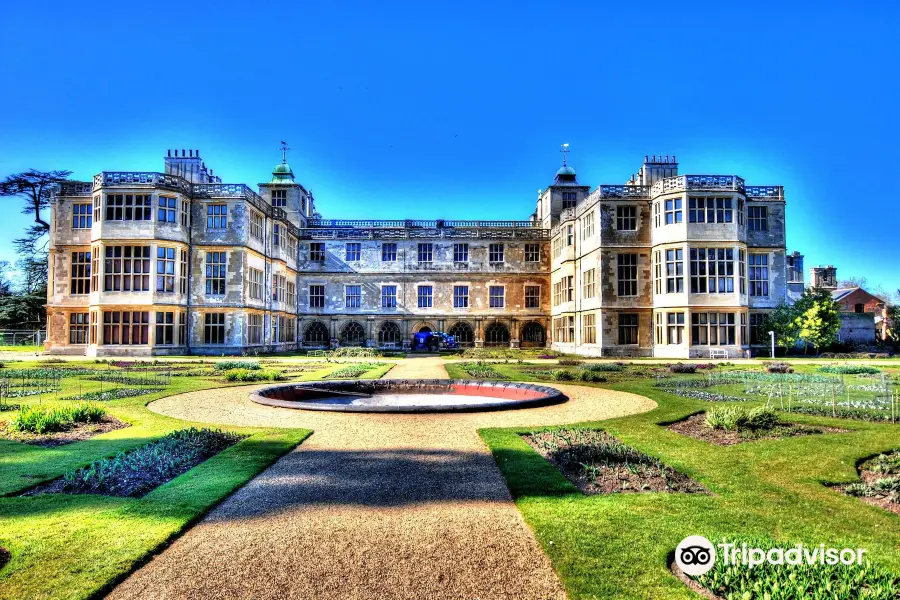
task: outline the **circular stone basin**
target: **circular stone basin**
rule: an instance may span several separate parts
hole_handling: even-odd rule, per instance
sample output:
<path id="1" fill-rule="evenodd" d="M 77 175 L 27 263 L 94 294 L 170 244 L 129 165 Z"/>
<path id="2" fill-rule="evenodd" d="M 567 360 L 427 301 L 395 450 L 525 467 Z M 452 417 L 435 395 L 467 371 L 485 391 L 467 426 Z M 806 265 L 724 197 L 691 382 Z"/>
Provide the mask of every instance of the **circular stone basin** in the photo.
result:
<path id="1" fill-rule="evenodd" d="M 252 401 L 264 405 L 295 409 L 352 412 L 452 412 L 502 410 L 538 407 L 566 402 L 567 397 L 554 388 L 532 384 L 491 381 L 451 380 L 354 380 L 345 381 L 307 382 L 266 387 L 250 395 Z"/>

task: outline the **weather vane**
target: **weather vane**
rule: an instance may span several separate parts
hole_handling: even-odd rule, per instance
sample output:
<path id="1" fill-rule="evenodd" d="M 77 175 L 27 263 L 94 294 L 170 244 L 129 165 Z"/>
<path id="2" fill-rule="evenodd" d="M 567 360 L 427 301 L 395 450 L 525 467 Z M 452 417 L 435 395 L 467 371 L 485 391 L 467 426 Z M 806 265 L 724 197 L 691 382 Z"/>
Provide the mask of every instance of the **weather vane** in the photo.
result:
<path id="1" fill-rule="evenodd" d="M 567 158 L 567 154 L 569 151 L 569 143 L 565 143 L 561 145 L 561 149 L 560 152 L 563 153 L 563 166 L 565 167 L 567 164 L 566 160 Z"/>
<path id="2" fill-rule="evenodd" d="M 289 149 L 290 149 L 288 146 L 286 141 L 281 141 L 281 147 L 283 155 L 283 164 L 286 164 L 286 154 Z"/>

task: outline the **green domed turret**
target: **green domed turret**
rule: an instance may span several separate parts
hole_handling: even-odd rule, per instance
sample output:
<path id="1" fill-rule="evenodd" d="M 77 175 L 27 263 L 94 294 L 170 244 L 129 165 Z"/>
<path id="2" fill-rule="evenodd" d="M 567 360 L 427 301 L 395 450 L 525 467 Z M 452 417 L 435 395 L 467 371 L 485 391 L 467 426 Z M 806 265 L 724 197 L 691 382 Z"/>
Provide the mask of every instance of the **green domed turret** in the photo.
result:
<path id="1" fill-rule="evenodd" d="M 570 176 L 574 177 L 576 174 L 574 168 L 564 165 L 557 172 L 556 176 Z"/>
<path id="2" fill-rule="evenodd" d="M 272 173 L 273 177 L 270 183 L 294 183 L 294 175 L 292 169 L 285 161 L 275 167 Z"/>

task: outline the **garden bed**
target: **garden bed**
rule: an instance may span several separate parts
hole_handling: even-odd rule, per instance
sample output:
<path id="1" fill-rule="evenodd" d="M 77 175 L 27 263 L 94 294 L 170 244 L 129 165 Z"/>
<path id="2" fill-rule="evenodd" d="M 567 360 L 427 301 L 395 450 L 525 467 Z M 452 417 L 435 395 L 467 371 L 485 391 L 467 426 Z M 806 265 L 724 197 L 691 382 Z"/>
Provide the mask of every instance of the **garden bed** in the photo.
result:
<path id="1" fill-rule="evenodd" d="M 49 448 L 55 447 L 86 440 L 100 434 L 128 427 L 131 425 L 107 414 L 98 422 L 73 423 L 68 429 L 62 431 L 39 433 L 3 430 L 3 439 Z"/>
<path id="2" fill-rule="evenodd" d="M 751 441 L 781 439 L 793 437 L 826 433 L 843 433 L 849 430 L 831 427 L 810 426 L 790 423 L 781 423 L 768 430 L 739 429 L 733 430 L 715 429 L 705 426 L 706 413 L 700 413 L 679 421 L 669 424 L 667 428 L 680 434 L 717 445 L 728 446 Z"/>
<path id="3" fill-rule="evenodd" d="M 847 485 L 837 486 L 839 490 L 846 494 L 857 497 L 866 503 L 900 515 L 900 449 L 890 453 L 880 455 L 863 463 L 859 468 L 861 482 Z"/>
<path id="4" fill-rule="evenodd" d="M 87 466 L 67 473 L 61 478 L 33 489 L 22 495 L 32 495 L 45 493 L 92 494 L 125 497 L 141 497 L 242 440 L 245 436 L 219 430 L 189 428 L 170 433 L 158 440 L 126 453 L 120 453 L 113 458 L 97 460 Z"/>
<path id="5" fill-rule="evenodd" d="M 702 485 L 658 460 L 624 444 L 604 431 L 584 429 L 551 429 L 524 435 L 523 439 L 585 494 L 597 494 L 663 492 L 709 493 Z"/>

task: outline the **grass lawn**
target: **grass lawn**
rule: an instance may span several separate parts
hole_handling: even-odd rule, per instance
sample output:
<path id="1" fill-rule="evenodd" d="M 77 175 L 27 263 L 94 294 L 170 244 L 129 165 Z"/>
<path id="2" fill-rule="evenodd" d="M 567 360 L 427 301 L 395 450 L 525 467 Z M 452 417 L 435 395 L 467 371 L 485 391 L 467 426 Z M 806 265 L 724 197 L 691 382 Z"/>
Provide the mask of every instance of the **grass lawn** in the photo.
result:
<path id="1" fill-rule="evenodd" d="M 900 517 L 834 491 L 822 484 L 857 481 L 856 465 L 865 458 L 900 446 L 900 425 L 784 414 L 791 422 L 839 426 L 852 432 L 751 442 L 723 448 L 677 434 L 660 425 L 721 404 L 704 402 L 668 394 L 655 387 L 651 378 L 601 384 L 605 387 L 645 395 L 660 405 L 650 413 L 595 423 L 582 423 L 579 427 L 602 428 L 626 443 L 699 480 L 713 495 L 649 493 L 584 496 L 519 436 L 531 429 L 489 429 L 479 432 L 491 450 L 519 507 L 563 581 L 570 598 L 697 598 L 668 571 L 668 560 L 678 543 L 687 535 L 703 535 L 711 540 L 761 535 L 781 543 L 867 548 L 870 559 L 900 573 Z M 496 364 L 492 367 L 514 380 L 538 380 L 521 374 L 515 365 Z M 450 377 L 468 378 L 458 365 L 448 364 Z"/>
<path id="2" fill-rule="evenodd" d="M 96 460 L 146 444 L 170 432 L 196 425 L 152 413 L 145 404 L 164 395 L 226 386 L 220 378 L 173 376 L 165 390 L 147 395 L 103 402 L 110 414 L 132 425 L 65 446 L 46 448 L 0 439 L 0 544 L 12 552 L 11 562 L 0 571 L 0 598 L 88 598 L 100 595 L 248 480 L 303 441 L 310 431 L 295 429 L 228 428 L 249 437 L 139 499 L 86 495 L 49 494 L 19 498 L 21 491 Z M 101 383 L 83 376 L 63 379 L 61 392 L 7 400 L 15 404 L 61 403 L 61 397 L 99 389 Z M 342 365 L 322 364 L 321 369 L 292 375 L 291 380 L 316 379 Z M 61 365 L 31 361 L 14 363 L 6 368 L 56 367 Z M 94 361 L 67 362 L 66 367 L 99 367 Z M 15 416 L 14 411 L 0 412 L 0 422 Z"/>

